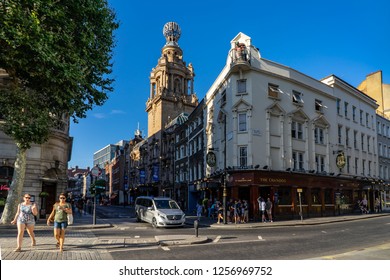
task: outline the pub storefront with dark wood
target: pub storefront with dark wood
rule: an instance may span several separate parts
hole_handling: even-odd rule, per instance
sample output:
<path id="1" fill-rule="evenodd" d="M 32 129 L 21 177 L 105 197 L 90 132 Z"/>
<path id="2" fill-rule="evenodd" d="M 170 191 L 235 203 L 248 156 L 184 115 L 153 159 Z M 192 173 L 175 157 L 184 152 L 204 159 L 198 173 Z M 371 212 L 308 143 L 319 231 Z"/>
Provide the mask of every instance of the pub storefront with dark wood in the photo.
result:
<path id="1" fill-rule="evenodd" d="M 376 182 L 367 178 L 355 178 L 351 176 L 347 176 L 285 171 L 253 170 L 234 170 L 227 172 L 227 199 L 244 199 L 250 201 L 250 215 L 254 220 L 259 219 L 259 208 L 257 200 L 260 196 L 265 199 L 270 198 L 273 203 L 273 215 L 275 220 L 300 219 L 302 210 L 302 218 L 331 216 L 351 214 L 359 211 L 357 205 L 360 200 L 365 196 L 371 206 L 375 197 L 374 191 Z"/>

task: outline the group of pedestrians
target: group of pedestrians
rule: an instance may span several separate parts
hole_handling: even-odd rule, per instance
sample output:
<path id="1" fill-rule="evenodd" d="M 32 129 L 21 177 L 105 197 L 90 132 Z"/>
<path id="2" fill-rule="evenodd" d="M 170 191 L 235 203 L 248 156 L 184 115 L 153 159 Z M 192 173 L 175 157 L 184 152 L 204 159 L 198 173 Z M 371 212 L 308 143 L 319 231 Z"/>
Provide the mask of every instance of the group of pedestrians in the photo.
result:
<path id="1" fill-rule="evenodd" d="M 269 197 L 268 197 L 266 202 L 261 196 L 256 200 L 258 201 L 261 219 L 261 222 L 266 223 L 267 221 L 269 222 L 273 222 L 272 214 L 272 210 L 273 206 L 271 201 Z"/>
<path id="2" fill-rule="evenodd" d="M 26 193 L 23 197 L 23 202 L 19 204 L 17 210 L 16 214 L 14 218 L 11 222 L 13 224 L 17 224 L 18 231 L 17 238 L 17 246 L 14 252 L 21 252 L 22 245 L 24 232 L 26 229 L 31 239 L 31 246 L 37 246 L 34 232 L 35 222 L 35 217 L 38 213 L 38 210 L 36 204 L 31 202 L 31 198 L 30 194 Z M 72 213 L 72 205 L 66 201 L 66 196 L 63 192 L 59 196 L 59 201 L 53 205 L 53 209 L 47 220 L 47 224 L 49 227 L 52 222 L 54 223 L 54 236 L 57 242 L 56 246 L 62 253 L 65 239 L 65 231 L 68 225 L 68 220 L 67 215 Z"/>

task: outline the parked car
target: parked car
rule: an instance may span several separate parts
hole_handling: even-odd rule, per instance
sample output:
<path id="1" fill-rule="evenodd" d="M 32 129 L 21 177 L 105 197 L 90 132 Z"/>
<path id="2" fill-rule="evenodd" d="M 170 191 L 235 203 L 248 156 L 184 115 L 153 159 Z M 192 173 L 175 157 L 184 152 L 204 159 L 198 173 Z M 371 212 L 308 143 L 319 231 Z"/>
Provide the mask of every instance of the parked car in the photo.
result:
<path id="1" fill-rule="evenodd" d="M 135 209 L 136 217 L 138 222 L 143 221 L 150 223 L 155 227 L 183 226 L 185 223 L 185 215 L 178 205 L 175 201 L 169 198 L 163 197 L 157 197 L 141 196 L 136 199 L 135 204 Z"/>

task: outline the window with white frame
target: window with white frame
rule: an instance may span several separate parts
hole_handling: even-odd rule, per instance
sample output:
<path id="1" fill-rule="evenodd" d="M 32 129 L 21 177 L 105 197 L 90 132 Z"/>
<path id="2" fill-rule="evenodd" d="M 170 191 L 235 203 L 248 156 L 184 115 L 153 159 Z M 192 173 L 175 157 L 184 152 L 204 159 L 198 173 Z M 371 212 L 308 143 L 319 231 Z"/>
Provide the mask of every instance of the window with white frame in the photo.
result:
<path id="1" fill-rule="evenodd" d="M 387 145 L 384 144 L 383 147 L 383 155 L 384 157 L 388 157 L 388 152 L 387 154 L 388 148 L 387 150 Z"/>
<path id="2" fill-rule="evenodd" d="M 294 170 L 299 170 L 297 171 L 304 170 L 304 156 L 303 152 L 297 151 L 293 151 L 292 158 L 293 162 L 293 166 Z"/>
<path id="3" fill-rule="evenodd" d="M 318 144 L 324 144 L 324 129 L 320 127 L 316 127 L 314 131 L 314 135 L 315 143 Z"/>
<path id="4" fill-rule="evenodd" d="M 379 176 L 380 178 L 384 178 L 383 173 L 384 170 L 382 165 L 379 165 Z"/>
<path id="5" fill-rule="evenodd" d="M 323 108 L 322 101 L 317 99 L 315 101 L 315 110 L 319 112 L 323 112 Z"/>
<path id="6" fill-rule="evenodd" d="M 238 116 L 238 131 L 241 132 L 246 132 L 247 130 L 247 116 L 246 112 L 242 113 L 239 113 Z"/>
<path id="7" fill-rule="evenodd" d="M 381 125 L 379 121 L 377 123 L 377 132 L 380 136 L 382 134 L 381 131 Z"/>
<path id="8" fill-rule="evenodd" d="M 355 158 L 355 174 L 358 175 L 358 158 Z"/>
<path id="9" fill-rule="evenodd" d="M 379 156 L 383 156 L 382 143 L 378 143 L 378 148 Z"/>
<path id="10" fill-rule="evenodd" d="M 348 102 L 344 102 L 344 115 L 347 119 L 348 117 L 348 109 L 349 103 Z"/>
<path id="11" fill-rule="evenodd" d="M 357 143 L 357 133 L 359 132 L 355 131 L 354 132 L 354 140 L 353 138 L 354 144 L 354 149 L 357 149 L 358 148 Z"/>
<path id="12" fill-rule="evenodd" d="M 363 125 L 363 110 L 360 110 L 360 124 Z"/>
<path id="13" fill-rule="evenodd" d="M 386 133 L 385 124 L 382 124 L 382 132 L 383 136 L 387 136 Z"/>
<path id="14" fill-rule="evenodd" d="M 356 121 L 356 107 L 354 106 L 352 106 L 352 117 L 353 121 L 357 122 Z"/>
<path id="15" fill-rule="evenodd" d="M 278 85 L 272 84 L 268 84 L 268 97 L 274 98 L 278 99 L 279 97 L 279 93 L 282 93 L 282 91 L 280 90 Z"/>
<path id="16" fill-rule="evenodd" d="M 345 135 L 346 140 L 345 138 L 346 142 L 346 147 L 349 147 L 350 146 L 350 142 L 349 137 L 350 129 L 348 128 L 346 128 Z"/>
<path id="17" fill-rule="evenodd" d="M 364 159 L 362 159 L 362 175 L 366 175 L 366 160 Z"/>
<path id="18" fill-rule="evenodd" d="M 320 173 L 321 172 L 325 171 L 325 156 L 317 154 L 315 157 L 316 165 L 316 172 Z"/>
<path id="19" fill-rule="evenodd" d="M 247 146 L 239 146 L 239 161 L 240 167 L 246 167 L 247 165 Z"/>
<path id="20" fill-rule="evenodd" d="M 339 99 L 336 100 L 336 107 L 338 116 L 339 115 L 341 114 L 341 100 Z"/>
<path id="21" fill-rule="evenodd" d="M 368 175 L 370 176 L 373 174 L 371 173 L 372 169 L 371 171 L 372 166 L 372 162 L 370 161 L 368 161 Z"/>
<path id="22" fill-rule="evenodd" d="M 303 140 L 303 124 L 299 122 L 295 121 L 292 121 L 291 128 L 291 130 L 292 138 L 297 139 Z"/>
<path id="23" fill-rule="evenodd" d="M 342 144 L 342 127 L 340 124 L 338 127 L 338 144 Z"/>
<path id="24" fill-rule="evenodd" d="M 299 104 L 303 104 L 304 102 L 302 97 L 302 93 L 297 91 L 293 90 L 292 95 L 292 99 L 293 103 Z"/>
<path id="25" fill-rule="evenodd" d="M 369 113 L 366 113 L 366 127 L 369 127 Z"/>
<path id="26" fill-rule="evenodd" d="M 224 90 L 221 94 L 221 107 L 225 107 L 224 106 L 226 103 L 226 90 Z"/>
<path id="27" fill-rule="evenodd" d="M 361 134 L 361 148 L 363 152 L 364 150 L 364 145 L 365 147 L 364 141 L 365 135 L 363 134 Z"/>
<path id="28" fill-rule="evenodd" d="M 237 80 L 237 93 L 245 93 L 247 92 L 246 85 L 246 79 L 239 79 L 241 80 Z"/>
<path id="29" fill-rule="evenodd" d="M 346 165 L 347 169 L 347 173 L 350 173 L 350 168 L 351 156 L 347 156 L 347 160 Z"/>
<path id="30" fill-rule="evenodd" d="M 371 137 L 369 136 L 367 136 L 367 151 L 370 152 L 371 152 L 371 147 L 370 143 L 371 141 Z"/>

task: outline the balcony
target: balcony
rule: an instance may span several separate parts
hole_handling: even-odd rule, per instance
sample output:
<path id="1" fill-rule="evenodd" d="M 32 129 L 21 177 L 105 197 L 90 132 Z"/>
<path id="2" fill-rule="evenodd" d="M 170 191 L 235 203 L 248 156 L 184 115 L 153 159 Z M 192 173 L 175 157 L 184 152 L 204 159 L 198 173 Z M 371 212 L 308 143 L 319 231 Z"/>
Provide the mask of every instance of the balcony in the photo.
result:
<path id="1" fill-rule="evenodd" d="M 245 45 L 241 44 L 234 49 L 230 50 L 229 55 L 231 60 L 231 64 L 230 64 L 232 72 L 245 71 L 250 69 L 251 65 L 251 53 Z"/>

